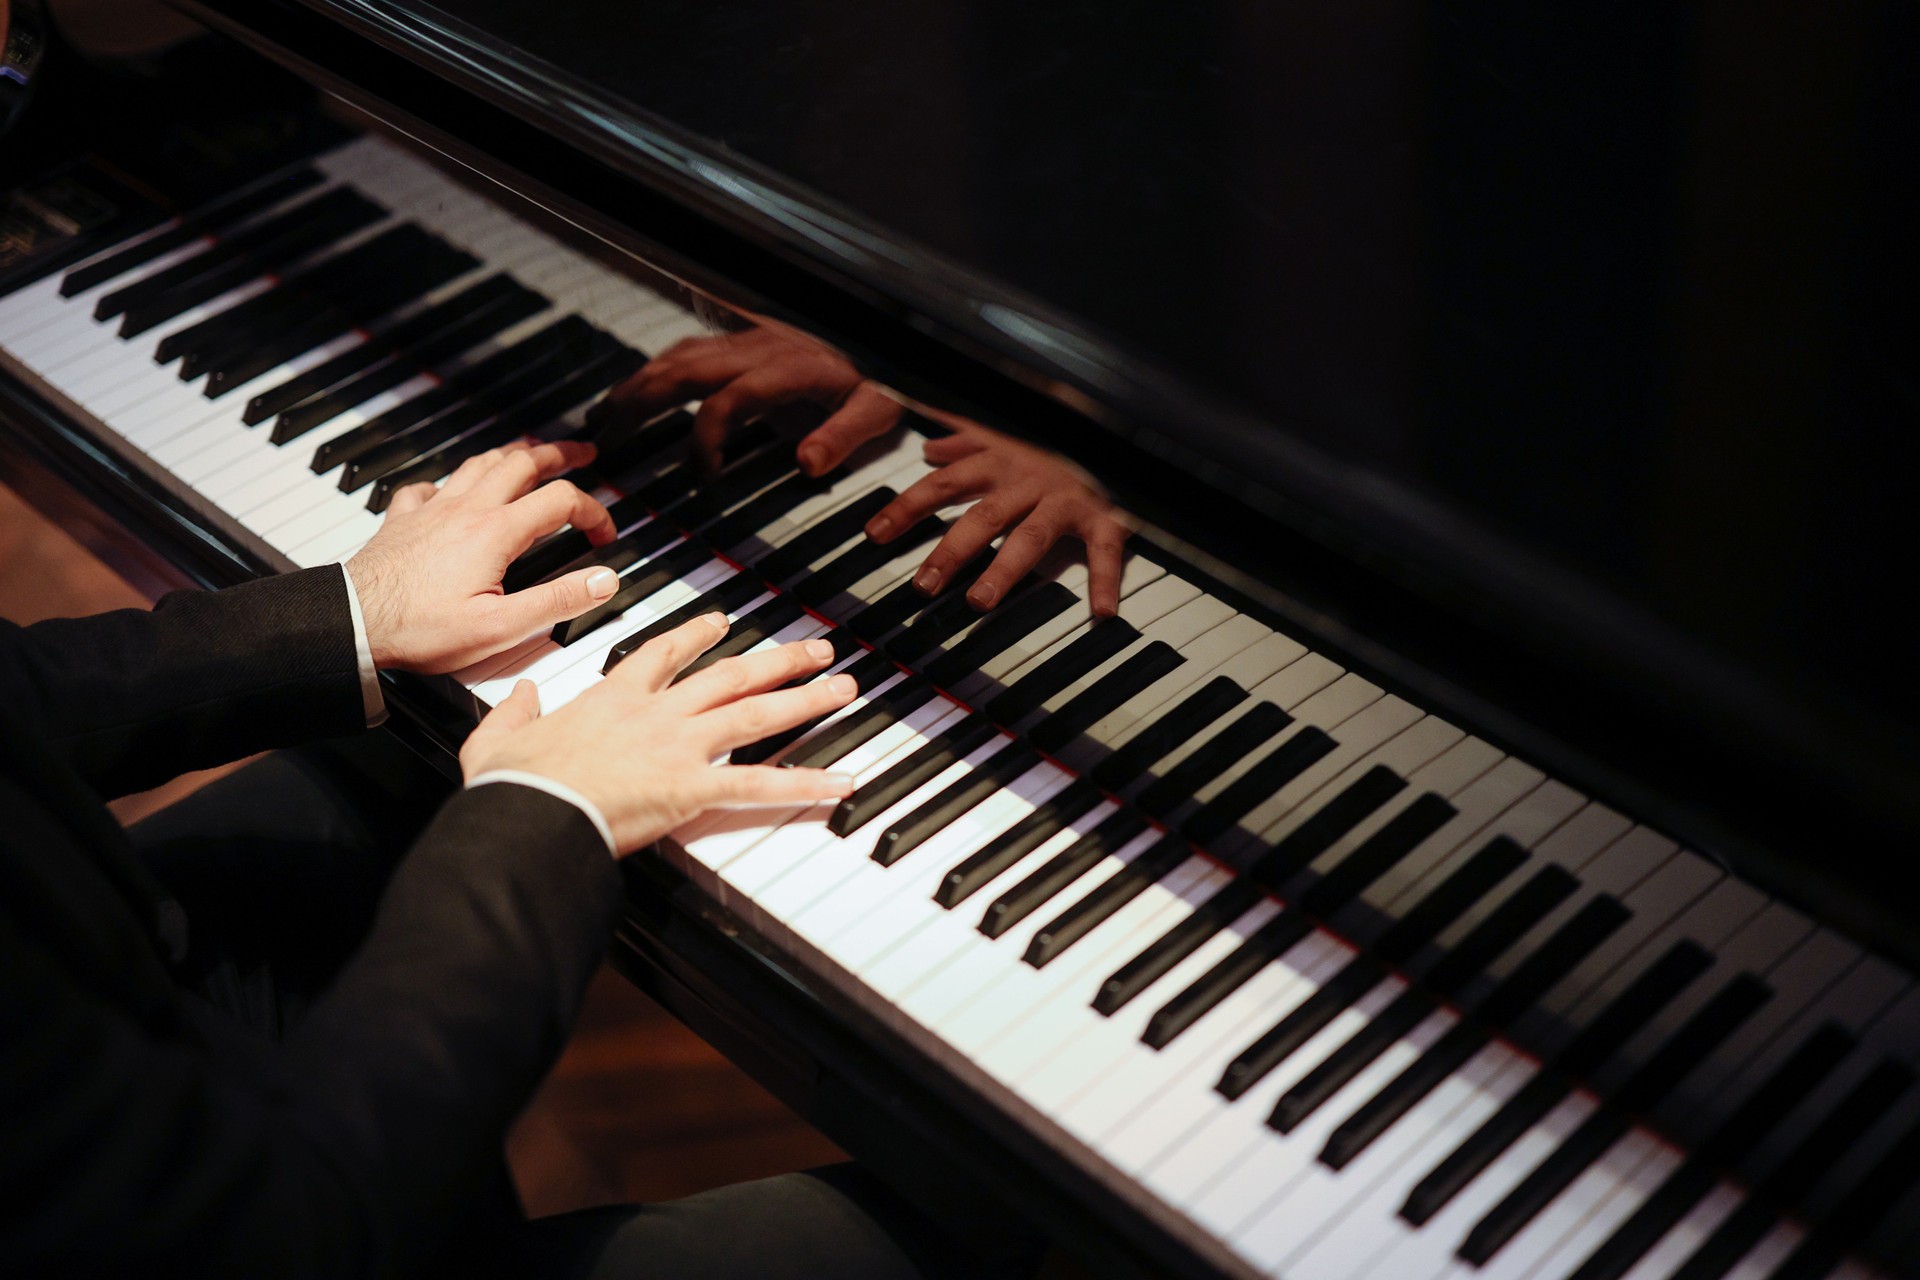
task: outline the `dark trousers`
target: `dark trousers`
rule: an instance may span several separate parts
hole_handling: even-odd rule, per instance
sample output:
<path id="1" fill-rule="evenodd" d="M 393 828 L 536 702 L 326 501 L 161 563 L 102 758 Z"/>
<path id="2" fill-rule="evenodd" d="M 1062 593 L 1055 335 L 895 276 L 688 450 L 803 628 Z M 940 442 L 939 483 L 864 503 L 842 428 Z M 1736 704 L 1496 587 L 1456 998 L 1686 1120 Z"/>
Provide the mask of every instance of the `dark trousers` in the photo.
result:
<path id="1" fill-rule="evenodd" d="M 134 842 L 187 912 L 190 942 L 186 979 L 215 1009 L 273 1041 L 295 1022 L 365 936 L 386 877 L 444 796 L 448 785 L 383 734 L 270 755 L 136 825 Z M 856 1164 L 734 1185 L 658 1206 L 611 1206 L 525 1222 L 501 1167 L 498 1202 L 476 1207 L 466 1247 L 447 1260 L 446 1274 L 621 1280 L 746 1280 L 890 1278 L 913 1280 L 1027 1275 L 1039 1254 L 1025 1230 L 1011 1223 L 970 1223 L 961 1234 L 934 1225 Z M 983 1238 L 996 1241 L 991 1259 L 974 1252 Z"/>

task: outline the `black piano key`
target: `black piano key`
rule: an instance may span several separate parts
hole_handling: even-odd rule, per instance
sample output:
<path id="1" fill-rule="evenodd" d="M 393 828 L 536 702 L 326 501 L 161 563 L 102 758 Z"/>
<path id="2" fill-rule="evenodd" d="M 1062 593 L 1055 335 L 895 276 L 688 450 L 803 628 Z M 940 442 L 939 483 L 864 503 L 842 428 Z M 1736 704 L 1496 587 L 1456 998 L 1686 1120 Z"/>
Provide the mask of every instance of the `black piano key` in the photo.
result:
<path id="1" fill-rule="evenodd" d="M 1385 965 L 1405 963 L 1525 861 L 1529 854 L 1509 838 L 1497 837 L 1472 856 L 1394 924 L 1366 954 L 1356 956 L 1342 970 L 1230 1063 L 1215 1088 L 1224 1097 L 1235 1100 L 1281 1062 L 1302 1047 L 1368 991 L 1385 975 Z"/>
<path id="2" fill-rule="evenodd" d="M 1045 702 L 1090 673 L 1139 639 L 1139 631 L 1123 620 L 1110 618 L 1096 620 L 1087 632 L 1025 674 L 1002 692 L 988 699 L 985 709 L 989 715 L 1004 725 L 1015 725 L 1041 708 Z"/>
<path id="3" fill-rule="evenodd" d="M 1079 599 L 1070 589 L 1057 582 L 1046 582 L 1018 595 L 999 610 L 985 616 L 971 632 L 950 650 L 926 662 L 923 673 L 936 685 L 950 687 L 1072 607 Z"/>
<path id="4" fill-rule="evenodd" d="M 889 867 L 993 795 L 1042 762 L 1023 742 L 1011 742 L 974 770 L 889 827 L 878 839 L 871 857 L 880 864 Z"/>
<path id="5" fill-rule="evenodd" d="M 1037 932 L 1022 959 L 1038 969 L 1054 960 L 1191 856 L 1190 846 L 1177 835 L 1165 835 Z M 1115 818 L 1133 816 L 1124 811 Z"/>
<path id="6" fill-rule="evenodd" d="M 829 767 L 894 724 L 938 694 L 921 680 L 909 676 L 864 706 L 829 725 L 781 764 L 789 767 L 822 768 Z"/>
<path id="7" fill-rule="evenodd" d="M 1421 794 L 1348 853 L 1322 877 L 1299 895 L 1296 906 L 1310 916 L 1325 921 L 1450 822 L 1458 812 L 1445 798 L 1433 793 Z M 1380 765 L 1375 768 L 1391 775 Z"/>
<path id="8" fill-rule="evenodd" d="M 595 562 L 618 568 L 656 552 L 680 532 L 671 520 L 646 520 L 650 511 L 631 494 L 609 502 L 607 508 L 613 527 L 624 533 L 597 553 L 584 533 L 571 529 L 561 531 L 526 552 L 510 566 L 503 578 L 503 586 L 509 593 Z M 672 447 L 685 431 L 658 437 L 660 447 L 649 452 Z M 643 547 L 617 563 L 607 557 L 630 545 Z M 688 426 L 691 420 L 686 414 L 668 415 L 684 421 L 670 425 L 664 419 L 654 425 Z"/>
<path id="9" fill-rule="evenodd" d="M 1144 812 L 1163 818 L 1194 797 L 1203 786 L 1227 772 L 1233 765 L 1251 756 L 1258 748 L 1292 723 L 1292 717 L 1272 703 L 1261 701 L 1190 754 L 1185 760 L 1142 790 L 1135 801 Z"/>
<path id="10" fill-rule="evenodd" d="M 956 597 L 949 596 L 937 601 L 919 591 L 908 580 L 891 589 L 877 601 L 860 609 L 847 620 L 845 626 L 872 644 L 906 639 L 904 632 L 896 637 L 894 633 L 940 610 L 950 611 L 955 620 L 952 630 L 957 630 L 971 614 L 968 609 L 955 606 Z M 974 557 L 956 578 L 985 564 L 984 557 L 991 552 L 991 548 Z"/>
<path id="11" fill-rule="evenodd" d="M 530 353 L 506 375 L 471 389 L 469 397 L 419 421 L 393 437 L 367 448 L 345 463 L 338 483 L 342 491 L 352 492 L 433 453 L 551 387 L 568 367 L 595 365 L 612 357 L 617 346 L 610 337 L 594 332 L 559 343 L 538 354 Z M 370 509 L 384 510 L 384 499 L 369 503 Z M 435 478 L 448 472 L 444 470 L 431 475 L 410 478 Z"/>
<path id="12" fill-rule="evenodd" d="M 278 414 L 269 438 L 278 446 L 300 437 L 358 405 L 487 340 L 545 308 L 547 300 L 504 277 L 495 277 L 498 289 L 485 282 L 372 337 L 360 347 L 347 351 L 250 401 L 244 419 L 253 423 Z"/>
<path id="13" fill-rule="evenodd" d="M 1816 1224 L 1787 1258 L 1769 1275 L 1768 1280 L 1820 1280 L 1829 1273 L 1920 1179 L 1920 1123 L 1909 1127 L 1871 1168 L 1825 1221 Z"/>
<path id="14" fill-rule="evenodd" d="M 980 617 L 962 595 L 954 594 L 932 602 L 900 632 L 880 642 L 880 647 L 904 666 L 914 667 Z M 857 615 L 850 626 L 861 621 Z"/>
<path id="15" fill-rule="evenodd" d="M 1272 961 L 1291 949 L 1309 934 L 1313 926 L 1304 914 L 1288 909 L 1266 922 L 1238 947 L 1155 1012 L 1140 1039 L 1151 1048 L 1160 1049 L 1228 997 Z"/>
<path id="16" fill-rule="evenodd" d="M 593 548 L 581 534 L 584 553 L 558 566 L 559 574 L 593 566 L 607 567 L 623 572 L 630 566 L 654 556 L 685 535 L 671 520 L 655 518 L 633 527 L 601 547 Z"/>
<path id="17" fill-rule="evenodd" d="M 1183 834 L 1203 847 L 1234 829 L 1240 821 L 1336 748 L 1333 738 L 1311 725 L 1302 727 L 1178 825 Z"/>
<path id="18" fill-rule="evenodd" d="M 662 512 L 686 500 L 712 479 L 693 459 L 688 458 L 662 470 L 639 486 L 630 496 L 648 509 Z M 728 436 L 723 445 L 722 470 L 728 469 L 759 453 L 773 451 L 774 434 L 763 418 Z"/>
<path id="19" fill-rule="evenodd" d="M 1075 779 L 1028 815 L 1025 819 L 965 858 L 942 878 L 933 896 L 937 904 L 951 910 L 1015 864 L 1065 824 L 1095 806 L 1101 798 L 1100 790 L 1085 779 Z"/>
<path id="20" fill-rule="evenodd" d="M 944 534 L 949 525 L 934 517 L 928 517 L 901 536 L 886 544 L 865 540 L 855 544 L 815 572 L 793 583 L 791 589 L 794 595 L 811 608 L 822 608 L 837 595 L 847 591 L 894 559 L 931 543 Z"/>
<path id="21" fill-rule="evenodd" d="M 749 613 L 737 619 L 727 635 L 721 642 L 698 657 L 684 671 L 682 677 L 693 675 L 717 662 L 745 653 L 800 619 L 804 612 L 788 596 L 774 596 Z M 730 580 L 749 582 L 757 595 L 762 586 L 749 575 L 741 574 Z"/>
<path id="22" fill-rule="evenodd" d="M 1179 667 L 1183 660 L 1176 649 L 1162 641 L 1154 641 L 1062 706 L 1028 731 L 1028 739 L 1037 750 L 1052 754 L 1073 741 L 1103 718 Z"/>
<path id="23" fill-rule="evenodd" d="M 593 409 L 588 411 L 588 427 L 593 433 L 590 438 L 598 451 L 595 460 L 582 470 L 583 475 L 596 480 L 630 484 L 636 480 L 630 474 L 643 467 L 659 469 L 676 446 L 683 447 L 690 434 L 694 417 L 684 410 L 674 410 L 634 428 L 615 431 L 593 428 Z"/>
<path id="24" fill-rule="evenodd" d="M 374 329 L 365 342 L 252 397 L 243 411 L 242 421 L 252 426 L 319 394 L 378 363 L 392 359 L 395 354 L 513 296 L 529 294 L 507 275 L 493 275 L 438 303 Z"/>
<path id="25" fill-rule="evenodd" d="M 1529 852 L 1507 836 L 1496 836 L 1451 872 L 1446 879 L 1391 925 L 1369 950 L 1386 964 L 1404 964 L 1529 859 Z"/>
<path id="26" fill-rule="evenodd" d="M 435 240 L 391 267 L 381 267 L 367 280 L 316 298 L 313 307 L 281 319 L 272 331 L 249 335 L 228 355 L 206 350 L 202 360 L 191 355 L 182 361 L 182 379 L 188 367 L 204 368 L 207 379 L 205 398 L 215 399 L 316 347 L 356 328 L 366 328 L 476 268 L 479 260 Z"/>
<path id="27" fill-rule="evenodd" d="M 1287 878 L 1311 863 L 1356 825 L 1405 788 L 1405 781 L 1385 766 L 1375 765 L 1359 778 L 1348 784 L 1338 795 L 1323 803 L 1311 816 L 1254 861 L 1248 869 L 1248 878 L 1272 888 L 1279 888 Z"/>
<path id="28" fill-rule="evenodd" d="M 221 265 L 213 265 L 149 299 L 127 307 L 121 317 L 119 336 L 132 339 L 199 305 L 310 254 L 380 219 L 385 214 L 375 206 L 360 200 L 355 204 L 317 214 L 272 240 Z"/>
<path id="29" fill-rule="evenodd" d="M 1463 1019 L 1448 1030 L 1414 1062 L 1350 1116 L 1341 1128 L 1351 1127 L 1356 1138 L 1383 1131 L 1480 1050 L 1491 1038 L 1490 1026 L 1504 1025 L 1563 977 L 1629 917 L 1627 910 L 1612 897 L 1596 897 L 1565 923 L 1488 995 L 1472 1020 Z M 1267 1123 L 1281 1133 L 1290 1132 L 1431 1011 L 1432 999 L 1416 988 L 1403 992 L 1379 1018 L 1320 1063 L 1278 1101 Z M 1383 1042 L 1384 1033 L 1391 1028 L 1396 1034 Z"/>
<path id="30" fill-rule="evenodd" d="M 845 838 L 994 737 L 997 731 L 988 718 L 975 712 L 953 724 L 842 801 L 829 820 L 828 827 L 833 834 Z"/>
<path id="31" fill-rule="evenodd" d="M 768 637 L 773 636 L 807 616 L 807 612 L 798 599 L 789 593 L 770 594 L 770 596 L 741 617 L 741 622 L 763 630 Z M 851 652 L 860 647 L 849 640 L 850 648 L 846 651 Z"/>
<path id="32" fill-rule="evenodd" d="M 291 334 L 326 324 L 328 336 L 383 313 L 477 265 L 477 260 L 412 225 L 395 227 L 289 275 L 270 288 L 201 321 L 168 334 L 156 344 L 155 357 L 160 364 L 181 356 L 180 378 L 190 381 L 201 373 L 235 364 L 263 348 L 283 349 Z"/>
<path id="33" fill-rule="evenodd" d="M 1124 808 L 1108 816 L 1100 824 L 1013 887 L 988 907 L 978 928 L 987 938 L 997 938 L 1095 867 L 1112 852 L 1147 829 L 1144 818 Z M 1072 792 L 1075 803 L 1089 795 L 1077 782 L 1055 797 L 1056 802 L 1066 799 Z M 998 839 L 1014 842 L 1021 840 L 1019 825 Z M 1021 851 L 1021 856 L 1044 839 L 1045 835 Z M 1096 805 L 1101 797 L 1095 788 L 1091 798 Z M 1082 815 L 1076 812 L 1064 820 L 1069 823 Z"/>
<path id="34" fill-rule="evenodd" d="M 1541 867 L 1511 895 L 1500 902 L 1428 970 L 1421 985 L 1440 996 L 1450 998 L 1456 996 L 1491 963 L 1576 891 L 1580 883 L 1571 873 L 1555 864 Z"/>
<path id="35" fill-rule="evenodd" d="M 837 547 L 862 533 L 867 522 L 894 498 L 890 489 L 881 488 L 862 495 L 832 514 L 818 521 L 754 563 L 754 571 L 771 583 L 781 585 L 805 571 L 810 564 L 828 555 Z"/>
<path id="36" fill-rule="evenodd" d="M 1470 1230 L 1457 1255 L 1477 1267 L 1486 1263 L 1631 1128 L 1630 1116 L 1659 1100 L 1773 996 L 1770 988 L 1751 974 L 1739 974 L 1702 1007 L 1627 1081 L 1609 1103 L 1593 1113 Z"/>
<path id="37" fill-rule="evenodd" d="M 703 593 L 674 612 L 684 621 L 708 612 L 719 612 L 731 616 L 765 591 L 765 587 L 749 574 L 734 574 L 719 586 Z M 766 638 L 767 633 L 752 626 L 743 626 L 736 623 L 721 641 L 697 657 L 681 671 L 676 680 L 687 678 L 722 660 L 738 655 Z M 610 663 L 603 666 L 603 673 L 612 668 Z"/>
<path id="38" fill-rule="evenodd" d="M 730 614 L 764 592 L 764 586 L 747 574 L 736 573 L 718 585 L 699 594 L 664 614 L 624 639 L 611 650 L 603 664 L 602 673 L 606 674 L 645 644 L 705 614 L 715 612 Z"/>
<path id="39" fill-rule="evenodd" d="M 1228 1064 L 1214 1089 L 1229 1101 L 1237 1099 L 1331 1023 L 1344 1011 L 1374 987 L 1387 974 L 1384 966 L 1366 955 L 1356 956 L 1332 978 Z"/>
<path id="40" fill-rule="evenodd" d="M 712 561 L 714 553 L 697 541 L 690 539 L 627 573 L 613 597 L 576 618 L 556 625 L 551 638 L 563 647 L 575 643 L 609 620 Z"/>
<path id="41" fill-rule="evenodd" d="M 1797 1048 L 1592 1254 L 1586 1259 L 1568 1280 L 1621 1280 L 1661 1238 L 1699 1203 L 1718 1181 L 1720 1169 L 1730 1167 L 1752 1150 L 1778 1121 L 1802 1102 L 1855 1049 L 1856 1038 L 1832 1024 L 1825 1024 Z"/>
<path id="42" fill-rule="evenodd" d="M 105 294 L 95 303 L 94 320 L 106 321 L 122 315 L 131 307 L 149 305 L 196 278 L 249 259 L 250 255 L 268 252 L 291 231 L 314 220 L 330 228 L 340 216 L 355 217 L 380 211 L 356 193 L 342 187 L 320 194 L 215 243 L 202 252 Z M 261 274 L 255 270 L 248 278 Z"/>
<path id="43" fill-rule="evenodd" d="M 236 341 L 261 334 L 269 323 L 287 323 L 291 313 L 311 309 L 318 301 L 331 300 L 344 280 L 363 283 L 367 268 L 390 269 L 406 254 L 422 252 L 433 238 L 415 225 L 396 226 L 289 276 L 268 290 L 164 336 L 155 346 L 154 360 L 163 365 L 178 357 L 202 353 L 215 346 L 230 348 Z"/>
<path id="44" fill-rule="evenodd" d="M 386 273 L 345 299 L 335 301 L 306 318 L 286 325 L 276 334 L 249 342 L 237 353 L 223 359 L 210 354 L 203 363 L 189 356 L 183 363 L 183 377 L 190 366 L 202 368 L 209 375 L 202 394 L 209 399 L 218 398 L 310 350 L 376 318 L 404 306 L 474 267 L 476 260 L 451 250 L 424 252 L 398 270 Z"/>
<path id="45" fill-rule="evenodd" d="M 813 477 L 794 471 L 790 458 L 785 468 L 787 474 L 729 514 L 715 520 L 705 532 L 709 543 L 724 551 L 731 551 L 808 500 L 824 494 L 835 483 L 844 478 L 844 472 L 836 471 L 820 477 Z"/>
<path id="46" fill-rule="evenodd" d="M 240 221 L 321 183 L 321 175 L 310 168 L 282 174 L 234 193 L 225 194 L 183 215 L 177 225 L 69 271 L 58 289 L 62 297 L 71 297 L 186 245 L 203 236 L 215 234 Z"/>
<path id="47" fill-rule="evenodd" d="M 584 402 L 635 373 L 645 364 L 645 357 L 608 339 L 601 354 L 584 356 L 572 373 L 512 406 L 488 422 L 486 411 L 473 411 L 466 420 L 479 420 L 483 425 L 458 430 L 458 424 L 444 419 L 428 430 L 449 435 L 442 444 L 425 450 L 417 459 L 376 479 L 366 506 L 377 513 L 385 510 L 393 494 L 408 484 L 443 479 L 469 458 L 525 438 L 553 438 L 547 430 L 559 419 Z M 543 379 L 528 379 L 533 386 Z"/>
<path id="48" fill-rule="evenodd" d="M 448 412 L 505 380 L 541 363 L 560 350 L 577 350 L 594 330 L 580 317 L 566 317 L 458 371 L 441 384 L 319 445 L 310 466 L 317 475 L 343 464 L 349 465 L 442 413 Z M 349 482 L 350 471 L 341 476 L 343 490 L 358 486 Z"/>
<path id="49" fill-rule="evenodd" d="M 1898 1062 L 1881 1062 L 1847 1094 L 1768 1174 L 1750 1189 L 1746 1199 L 1729 1214 L 1673 1274 L 1670 1280 L 1720 1280 L 1787 1213 L 1863 1134 L 1873 1127 L 1914 1082 L 1914 1072 Z"/>
<path id="50" fill-rule="evenodd" d="M 744 764 L 761 763 L 784 750 L 814 727 L 812 723 L 803 724 L 734 750 L 731 757 L 733 763 Z M 883 653 L 869 652 L 848 666 L 845 673 L 853 678 L 860 693 L 867 694 L 879 683 L 899 669 Z M 843 626 L 828 633 L 828 639 L 836 645 L 836 650 L 844 658 L 845 652 L 858 647 L 858 640 Z"/>
<path id="51" fill-rule="evenodd" d="M 793 472 L 794 464 L 786 448 L 770 446 L 742 459 L 706 481 L 674 508 L 674 518 L 689 530 L 702 529 L 721 521 L 728 510 L 743 503 L 751 506 L 756 494 Z M 709 538 L 710 544 L 725 549 L 732 544 L 721 539 Z M 800 499 L 784 494 L 787 510 Z"/>
<path id="52" fill-rule="evenodd" d="M 1414 1225 L 1423 1225 L 1506 1150 L 1567 1097 L 1580 1077 L 1593 1070 L 1711 964 L 1711 956 L 1694 942 L 1678 942 L 1622 992 L 1557 1055 L 1419 1182 L 1409 1197 L 1400 1215 Z"/>
<path id="53" fill-rule="evenodd" d="M 1206 974 L 1171 999 L 1153 1015 L 1142 1038 L 1151 1048 L 1161 1048 L 1233 993 L 1270 961 L 1305 937 L 1315 917 L 1324 918 L 1353 898 L 1451 820 L 1457 811 L 1441 797 L 1429 794 L 1419 797 L 1349 853 L 1296 904 L 1262 928 Z"/>
<path id="54" fill-rule="evenodd" d="M 1244 876 L 1227 883 L 1103 982 L 1091 1006 L 1099 1013 L 1111 1016 L 1260 900 L 1262 893 L 1261 886 Z"/>
<path id="55" fill-rule="evenodd" d="M 1093 767 L 1089 775 L 1102 786 L 1117 790 L 1135 781 L 1166 755 L 1192 739 L 1208 725 L 1228 714 L 1249 695 L 1229 677 L 1219 675 L 1130 737 L 1125 743 Z"/>
<path id="56" fill-rule="evenodd" d="M 1458 1021 L 1420 1058 L 1334 1130 L 1321 1154 L 1322 1162 L 1339 1169 L 1490 1041 L 1493 1028 L 1505 1027 L 1555 985 L 1631 916 L 1617 900 L 1603 896 L 1587 904 L 1497 986 L 1474 1012 L 1473 1020 Z M 1295 1123 L 1314 1108 L 1310 1106 L 1296 1114 Z"/>
<path id="57" fill-rule="evenodd" d="M 844 625 L 871 643 L 877 644 L 933 605 L 934 601 L 918 591 L 909 580 L 892 587 L 878 600 L 865 606 L 847 618 Z"/>
<path id="58" fill-rule="evenodd" d="M 1118 1010 L 1259 900 L 1262 886 L 1274 887 L 1293 871 L 1306 866 L 1406 784 L 1389 770 L 1377 767 L 1350 785 L 1254 862 L 1248 873 L 1229 883 L 1107 979 L 1096 997 L 1093 1008 L 1106 1015 Z"/>

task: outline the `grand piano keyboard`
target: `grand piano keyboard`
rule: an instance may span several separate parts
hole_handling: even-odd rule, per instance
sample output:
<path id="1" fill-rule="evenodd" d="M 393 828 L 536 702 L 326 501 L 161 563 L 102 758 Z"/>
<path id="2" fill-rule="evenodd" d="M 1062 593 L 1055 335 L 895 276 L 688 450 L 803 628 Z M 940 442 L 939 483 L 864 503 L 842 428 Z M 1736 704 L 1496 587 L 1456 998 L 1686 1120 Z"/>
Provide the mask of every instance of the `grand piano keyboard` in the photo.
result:
<path id="1" fill-rule="evenodd" d="M 567 248 L 386 143 L 362 139 L 0 298 L 0 362 L 73 409 L 103 443 L 165 477 L 221 527 L 283 569 L 342 560 L 373 534 L 388 494 L 506 440 L 603 431 L 594 477 L 621 530 L 611 547 L 561 533 L 513 566 L 511 586 L 599 560 L 623 578 L 609 604 L 457 676 L 485 704 L 531 678 L 549 709 L 577 696 L 648 637 L 710 608 L 735 619 L 718 655 L 824 634 L 862 691 L 842 713 L 739 754 L 853 772 L 859 789 L 838 807 L 711 814 L 677 833 L 665 853 L 742 920 L 1043 1134 L 1226 1272 L 1316 1280 L 1469 1276 L 1785 1280 L 1920 1273 L 1920 992 L 1909 975 L 1671 841 L 1229 605 L 1198 575 L 1144 546 L 1127 563 L 1119 619 L 1091 622 L 1083 567 L 1059 554 L 984 617 L 954 594 L 928 603 L 907 582 L 942 519 L 880 548 L 860 536 L 870 514 L 925 471 L 917 436 L 875 443 L 833 476 L 802 478 L 771 434 L 749 430 L 710 482 L 685 465 L 686 415 L 602 429 L 587 411 L 598 395 L 697 324 L 679 305 Z"/>

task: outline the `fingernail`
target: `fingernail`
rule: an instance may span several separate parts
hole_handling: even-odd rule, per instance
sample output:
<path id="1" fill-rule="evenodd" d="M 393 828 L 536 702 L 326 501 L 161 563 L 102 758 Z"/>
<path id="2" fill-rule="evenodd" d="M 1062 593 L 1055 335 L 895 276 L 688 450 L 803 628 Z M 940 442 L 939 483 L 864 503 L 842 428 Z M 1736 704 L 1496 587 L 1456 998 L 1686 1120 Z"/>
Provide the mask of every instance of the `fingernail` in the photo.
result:
<path id="1" fill-rule="evenodd" d="M 822 639 L 814 639 L 806 642 L 805 650 L 809 657 L 817 661 L 824 662 L 830 660 L 834 654 L 834 647 L 829 641 Z"/>
<path id="2" fill-rule="evenodd" d="M 614 596 L 620 576 L 614 570 L 603 567 L 597 569 L 590 574 L 586 581 L 588 593 L 593 599 L 602 601 Z"/>
<path id="3" fill-rule="evenodd" d="M 841 698 L 850 699 L 858 692 L 857 682 L 852 676 L 844 674 L 832 676 L 828 682 L 829 691 L 834 695 Z"/>
<path id="4" fill-rule="evenodd" d="M 857 780 L 853 775 L 844 773 L 833 773 L 827 775 L 826 784 L 836 796 L 844 797 L 852 794 L 856 787 Z"/>
<path id="5" fill-rule="evenodd" d="M 815 446 L 805 446 L 798 450 L 797 459 L 801 468 L 810 476 L 818 476 L 824 468 L 825 457 L 823 451 Z"/>
<path id="6" fill-rule="evenodd" d="M 728 617 L 725 613 L 716 611 L 703 615 L 702 620 L 722 631 L 728 630 L 730 624 Z"/>
<path id="7" fill-rule="evenodd" d="M 895 526 L 891 518 L 883 516 L 875 516 L 866 527 L 867 536 L 873 540 L 883 542 L 893 536 Z"/>
<path id="8" fill-rule="evenodd" d="M 1000 593 L 997 584 L 983 581 L 976 584 L 968 594 L 969 601 L 979 608 L 984 609 L 992 607 L 998 598 Z"/>
<path id="9" fill-rule="evenodd" d="M 914 584 L 917 589 L 927 594 L 932 594 L 938 591 L 942 583 L 944 576 L 942 570 L 934 566 L 929 565 L 922 568 L 914 579 Z"/>

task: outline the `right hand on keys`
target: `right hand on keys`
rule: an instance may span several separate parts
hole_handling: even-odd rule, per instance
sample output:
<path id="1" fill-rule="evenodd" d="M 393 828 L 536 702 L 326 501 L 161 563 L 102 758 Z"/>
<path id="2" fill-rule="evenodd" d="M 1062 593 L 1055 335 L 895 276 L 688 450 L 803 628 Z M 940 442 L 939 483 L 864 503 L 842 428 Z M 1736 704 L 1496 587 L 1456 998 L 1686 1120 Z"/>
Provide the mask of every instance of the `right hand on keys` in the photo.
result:
<path id="1" fill-rule="evenodd" d="M 551 715 L 541 715 L 536 686 L 524 680 L 472 732 L 458 755 L 467 779 L 495 770 L 522 770 L 571 787 L 593 802 L 606 818 L 622 856 L 650 843 L 704 811 L 721 807 L 804 804 L 842 799 L 854 789 L 851 776 L 818 770 L 713 763 L 732 749 L 839 710 L 855 697 L 856 685 L 845 674 L 784 689 L 786 683 L 819 671 L 833 661 L 831 647 L 823 640 L 796 642 L 720 661 L 676 684 L 677 675 L 728 632 L 725 616 L 711 613 L 654 639 L 612 670 L 606 679 Z"/>

